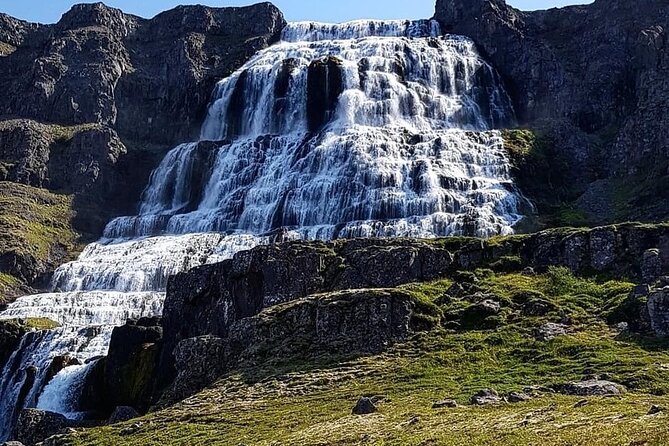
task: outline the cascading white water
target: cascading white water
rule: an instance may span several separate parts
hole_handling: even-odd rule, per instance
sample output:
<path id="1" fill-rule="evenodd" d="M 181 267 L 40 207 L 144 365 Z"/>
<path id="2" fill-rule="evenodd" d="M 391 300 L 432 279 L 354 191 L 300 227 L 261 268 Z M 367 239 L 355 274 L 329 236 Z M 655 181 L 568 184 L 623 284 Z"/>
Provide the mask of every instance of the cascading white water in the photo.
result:
<path id="1" fill-rule="evenodd" d="M 62 324 L 62 329 L 27 334 L 0 376 L 0 441 L 7 438 L 12 421 L 21 407 L 35 406 L 76 416 L 76 393 L 90 365 L 67 367 L 47 383 L 46 371 L 54 357 L 66 354 L 84 361 L 106 353 L 112 328 L 129 318 L 160 315 L 167 279 L 177 272 L 231 257 L 235 252 L 268 242 L 268 234 L 280 229 L 287 238 L 330 239 L 361 236 L 365 237 L 474 235 L 487 236 L 510 233 L 521 218 L 522 199 L 513 186 L 509 164 L 498 129 L 514 122 L 512 106 L 495 71 L 478 54 L 471 40 L 457 36 L 442 36 L 435 21 L 360 21 L 336 25 L 309 22 L 288 24 L 279 43 L 259 53 L 233 75 L 218 84 L 199 142 L 180 145 L 167 154 L 144 192 L 137 216 L 118 218 L 108 224 L 102 241 L 89 245 L 77 261 L 61 266 L 53 276 L 51 293 L 24 297 L 9 306 L 0 318 L 46 317 Z M 26 370 L 33 370 L 35 376 L 26 390 Z"/>
<path id="2" fill-rule="evenodd" d="M 509 164 L 500 134 L 492 129 L 510 124 L 514 120 L 511 104 L 495 71 L 478 55 L 472 40 L 457 36 L 439 37 L 437 22 L 359 22 L 337 25 L 298 22 L 285 28 L 283 41 L 259 53 L 235 74 L 219 83 L 202 132 L 202 141 L 223 141 L 202 149 L 197 143 L 175 147 L 155 173 L 143 197 L 139 216 L 120 218 L 107 225 L 107 238 L 217 231 L 263 234 L 279 228 L 290 228 L 303 238 L 327 239 L 360 236 L 403 236 L 492 235 L 509 233 L 521 218 L 519 207 L 521 200 L 512 187 Z M 199 182 L 183 180 L 202 176 Z"/>
<path id="3" fill-rule="evenodd" d="M 58 323 L 62 327 L 49 331 L 32 332 L 25 336 L 0 375 L 0 441 L 7 439 L 21 407 L 33 407 L 61 413 L 72 418 L 80 417 L 77 407 L 82 384 L 93 363 L 84 362 L 106 355 L 114 326 L 124 325 L 127 320 L 161 315 L 168 276 L 196 266 L 228 258 L 238 250 L 248 249 L 262 242 L 259 238 L 244 236 L 227 236 L 219 234 L 193 234 L 91 244 L 83 251 L 78 260 L 61 266 L 53 275 L 50 293 L 21 297 L 0 314 L 0 319 L 46 318 Z M 69 356 L 77 359 L 81 364 L 67 367 L 51 378 L 48 373 L 51 364 L 58 356 Z"/>

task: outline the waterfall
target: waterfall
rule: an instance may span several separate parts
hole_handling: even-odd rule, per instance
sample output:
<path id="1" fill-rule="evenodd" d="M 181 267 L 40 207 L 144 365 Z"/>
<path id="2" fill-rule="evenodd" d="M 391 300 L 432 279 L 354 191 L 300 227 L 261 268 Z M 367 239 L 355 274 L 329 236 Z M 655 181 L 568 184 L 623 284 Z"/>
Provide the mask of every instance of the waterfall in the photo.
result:
<path id="1" fill-rule="evenodd" d="M 22 297 L 0 314 L 0 319 L 43 317 L 62 324 L 59 329 L 28 333 L 0 375 L 0 441 L 6 439 L 20 408 L 35 406 L 77 417 L 76 395 L 94 357 L 106 355 L 112 330 L 130 318 L 160 315 L 168 278 L 179 272 L 232 257 L 235 253 L 267 242 L 279 230 L 285 239 L 327 239 L 369 237 L 476 235 L 485 237 L 510 233 L 521 218 L 523 201 L 513 184 L 499 128 L 514 124 L 513 108 L 496 71 L 481 58 L 471 40 L 460 36 L 442 36 L 436 21 L 414 21 L 359 21 L 335 25 L 312 22 L 289 23 L 278 43 L 256 54 L 249 62 L 216 86 L 199 141 L 180 145 L 169 152 L 153 173 L 139 203 L 138 215 L 116 218 L 108 224 L 101 240 L 88 246 L 76 261 L 63 265 L 54 273 L 49 293 Z M 46 372 L 54 358 L 65 354 L 80 360 L 52 377 Z"/>
<path id="2" fill-rule="evenodd" d="M 360 237 L 477 235 L 485 237 L 510 233 L 521 218 L 520 199 L 512 184 L 509 164 L 498 128 L 510 125 L 514 119 L 513 108 L 496 72 L 478 54 L 472 40 L 459 36 L 440 37 L 437 23 L 428 21 L 404 22 L 361 21 L 335 25 L 305 22 L 287 25 L 281 42 L 259 53 L 233 75 L 218 84 L 202 131 L 201 142 L 179 146 L 169 153 L 154 175 L 142 198 L 139 215 L 113 220 L 104 233 L 110 238 L 205 232 L 267 233 L 280 228 L 290 229 L 298 238 L 325 239 Z"/>

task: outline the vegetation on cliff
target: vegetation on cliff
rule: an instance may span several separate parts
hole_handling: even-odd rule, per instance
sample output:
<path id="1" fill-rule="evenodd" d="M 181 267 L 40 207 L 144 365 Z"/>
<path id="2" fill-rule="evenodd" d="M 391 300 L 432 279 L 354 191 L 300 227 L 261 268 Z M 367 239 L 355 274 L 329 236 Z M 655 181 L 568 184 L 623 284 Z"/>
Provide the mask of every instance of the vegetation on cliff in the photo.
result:
<path id="1" fill-rule="evenodd" d="M 42 275 L 68 259 L 79 249 L 78 240 L 79 236 L 72 227 L 71 222 L 74 216 L 71 197 L 52 193 L 45 190 L 9 182 L 0 182 L 0 272 L 0 306 L 19 292 L 25 292 L 26 285 L 35 281 Z"/>

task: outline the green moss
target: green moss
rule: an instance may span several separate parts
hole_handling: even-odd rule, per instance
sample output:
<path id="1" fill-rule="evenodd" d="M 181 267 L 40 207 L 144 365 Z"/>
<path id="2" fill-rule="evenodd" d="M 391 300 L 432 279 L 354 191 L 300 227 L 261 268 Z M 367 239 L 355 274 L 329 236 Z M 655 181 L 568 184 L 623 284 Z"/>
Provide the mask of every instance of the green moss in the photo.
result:
<path id="1" fill-rule="evenodd" d="M 22 320 L 22 324 L 27 328 L 33 330 L 51 330 L 57 328 L 61 326 L 58 322 L 45 318 L 29 318 Z"/>
<path id="2" fill-rule="evenodd" d="M 71 222 L 74 215 L 71 196 L 53 194 L 45 190 L 9 182 L 0 182 L 0 252 L 15 252 L 20 255 L 31 256 L 41 262 L 47 262 L 55 247 L 59 246 L 72 251 L 77 244 L 78 234 L 72 229 Z"/>
<path id="3" fill-rule="evenodd" d="M 54 142 L 66 142 L 70 140 L 78 133 L 90 130 L 99 129 L 104 127 L 100 124 L 94 123 L 87 123 L 73 126 L 48 125 L 48 131 Z"/>

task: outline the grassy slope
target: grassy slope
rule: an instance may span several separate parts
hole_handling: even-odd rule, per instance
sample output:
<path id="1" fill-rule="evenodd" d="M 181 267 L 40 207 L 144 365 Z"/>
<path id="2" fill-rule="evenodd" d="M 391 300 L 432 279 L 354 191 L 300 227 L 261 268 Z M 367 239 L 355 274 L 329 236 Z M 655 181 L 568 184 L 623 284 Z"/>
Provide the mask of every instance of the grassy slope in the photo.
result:
<path id="1" fill-rule="evenodd" d="M 70 223 L 74 214 L 72 208 L 72 197 L 54 194 L 45 190 L 9 182 L 0 182 L 0 255 L 13 252 L 22 257 L 33 258 L 37 264 L 56 266 L 67 252 L 76 251 L 78 235 L 72 228 Z M 4 272 L 0 276 L 0 304 L 8 297 L 15 293 L 22 285 L 19 280 Z"/>
<path id="2" fill-rule="evenodd" d="M 544 275 L 527 277 L 517 274 L 494 275 L 480 270 L 478 285 L 485 293 L 495 293 L 504 305 L 497 328 L 484 331 L 438 331 L 422 334 L 376 357 L 343 359 L 315 358 L 309 361 L 294 361 L 252 370 L 243 370 L 222 379 L 218 384 L 176 406 L 121 425 L 81 431 L 67 438 L 66 444 L 83 445 L 467 445 L 659 445 L 669 443 L 668 414 L 646 415 L 651 404 L 669 405 L 669 353 L 662 342 L 618 334 L 603 323 L 602 319 L 628 291 L 631 283 L 576 279 L 563 269 L 555 269 Z M 490 386 L 501 392 L 518 391 L 529 385 L 551 385 L 579 379 L 592 374 L 604 375 L 628 386 L 630 392 L 619 398 L 590 398 L 587 406 L 574 407 L 581 398 L 546 393 L 526 403 L 481 408 L 466 405 L 471 394 Z M 572 319 L 574 332 L 546 343 L 534 340 L 530 332 L 546 321 Z M 555 304 L 554 310 L 542 317 L 518 317 L 519 306 L 527 297 L 528 291 Z M 360 395 L 385 395 L 378 414 L 362 417 L 351 416 L 351 409 Z M 452 283 L 445 280 L 429 284 L 402 286 L 421 299 L 435 301 Z M 456 409 L 431 409 L 433 401 L 454 397 L 462 406 Z M 446 314 L 460 311 L 468 303 L 456 300 L 441 307 Z"/>

